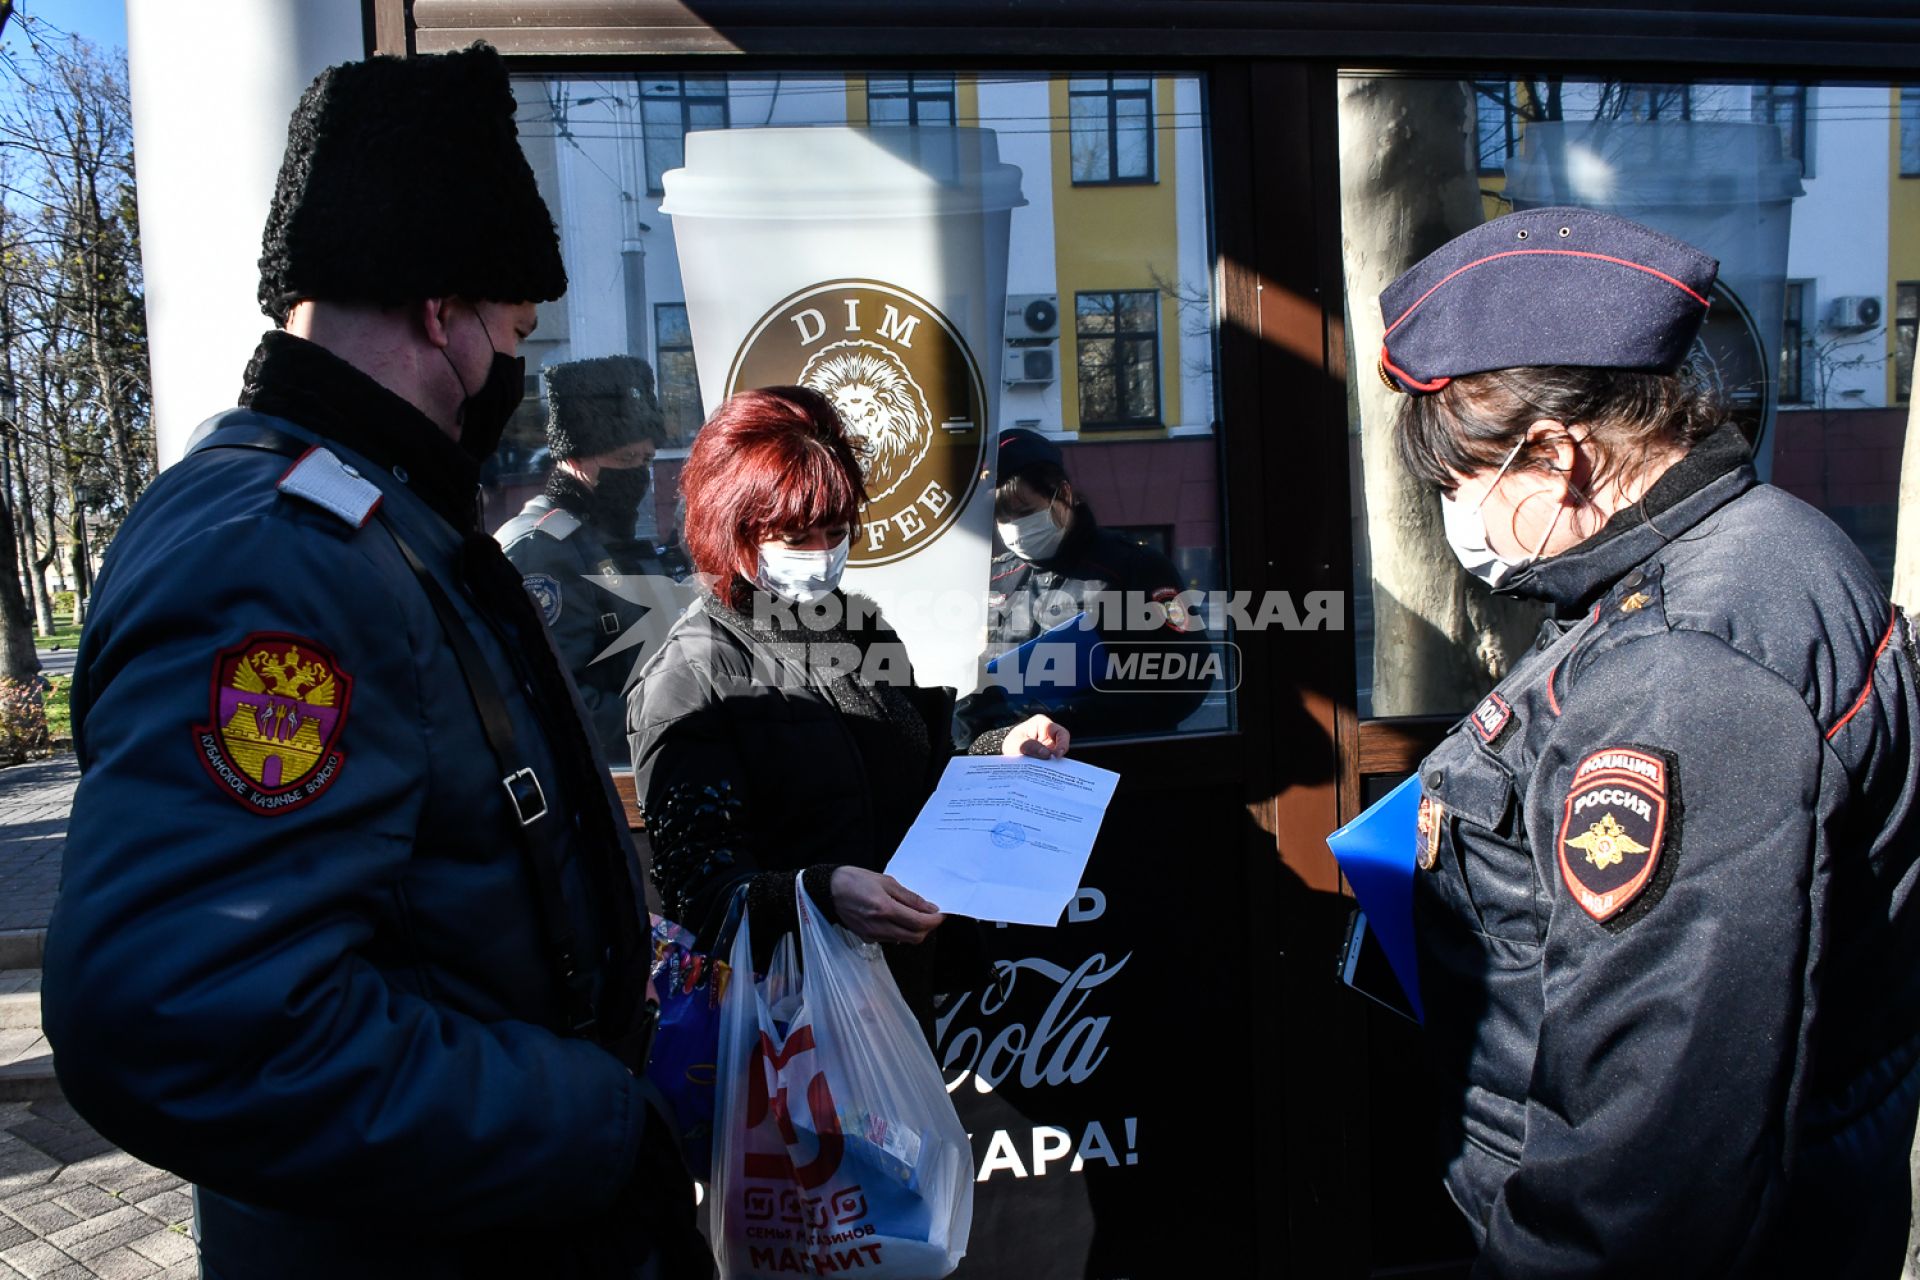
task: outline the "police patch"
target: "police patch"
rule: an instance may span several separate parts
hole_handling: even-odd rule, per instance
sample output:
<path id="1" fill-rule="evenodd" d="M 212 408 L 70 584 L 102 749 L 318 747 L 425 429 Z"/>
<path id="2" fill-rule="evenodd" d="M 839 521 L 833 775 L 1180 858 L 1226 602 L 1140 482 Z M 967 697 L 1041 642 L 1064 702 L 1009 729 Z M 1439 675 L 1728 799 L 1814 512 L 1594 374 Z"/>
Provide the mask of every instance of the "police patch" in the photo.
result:
<path id="1" fill-rule="evenodd" d="M 1437 865 L 1439 837 L 1444 811 L 1442 805 L 1429 796 L 1423 795 L 1418 806 L 1416 824 L 1416 863 L 1421 870 L 1431 870 Z"/>
<path id="2" fill-rule="evenodd" d="M 1485 742 L 1492 743 L 1509 723 L 1512 713 L 1510 707 L 1498 693 L 1489 693 L 1473 711 L 1470 718 L 1476 731 Z"/>
<path id="3" fill-rule="evenodd" d="M 1561 875 L 1575 901 L 1597 922 L 1613 918 L 1646 888 L 1658 865 L 1667 831 L 1670 803 L 1668 768 L 1665 759 L 1647 750 L 1617 747 L 1592 753 L 1579 762 L 1573 776 L 1557 844 Z"/>
<path id="4" fill-rule="evenodd" d="M 339 778 L 345 753 L 336 746 L 347 719 L 352 681 L 327 650 L 306 637 L 262 631 L 215 655 L 211 686 L 211 723 L 194 727 L 197 754 L 212 779 L 237 802 L 264 816 L 287 812 L 316 799 Z"/>
<path id="5" fill-rule="evenodd" d="M 523 576 L 523 586 L 538 608 L 546 624 L 551 627 L 558 621 L 562 610 L 562 598 L 560 584 L 553 576 L 542 573 Z"/>

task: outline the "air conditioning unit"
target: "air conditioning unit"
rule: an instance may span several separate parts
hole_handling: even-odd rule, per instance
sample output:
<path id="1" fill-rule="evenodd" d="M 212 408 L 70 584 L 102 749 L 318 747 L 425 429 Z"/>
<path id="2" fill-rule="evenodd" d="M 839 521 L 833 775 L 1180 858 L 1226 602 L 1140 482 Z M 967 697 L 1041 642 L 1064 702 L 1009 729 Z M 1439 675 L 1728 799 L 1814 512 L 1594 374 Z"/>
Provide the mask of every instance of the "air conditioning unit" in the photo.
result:
<path id="1" fill-rule="evenodd" d="M 1883 312 L 1882 300 L 1875 296 L 1841 296 L 1833 299 L 1830 305 L 1828 321 L 1830 327 L 1837 330 L 1862 330 L 1871 328 L 1880 322 Z"/>
<path id="2" fill-rule="evenodd" d="M 1005 337 L 1010 344 L 1035 343 L 1054 339 L 1059 336 L 1059 300 L 1056 294 L 1009 295 L 1006 308 Z"/>
<path id="3" fill-rule="evenodd" d="M 1038 346 L 1011 347 L 1006 350 L 1003 381 L 1007 386 L 1042 386 L 1052 384 L 1057 378 L 1057 351 L 1052 344 Z"/>

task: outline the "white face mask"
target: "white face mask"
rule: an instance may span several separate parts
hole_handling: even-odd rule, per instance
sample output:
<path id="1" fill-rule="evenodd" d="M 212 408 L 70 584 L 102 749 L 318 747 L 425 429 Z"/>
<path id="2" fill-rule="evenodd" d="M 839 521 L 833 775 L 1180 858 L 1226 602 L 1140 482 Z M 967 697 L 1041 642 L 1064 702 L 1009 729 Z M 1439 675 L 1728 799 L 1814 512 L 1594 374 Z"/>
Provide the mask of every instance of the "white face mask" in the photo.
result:
<path id="1" fill-rule="evenodd" d="M 1051 501 L 1047 506 L 1038 511 L 1009 522 L 996 522 L 996 530 L 1003 544 L 1019 558 L 1030 563 L 1047 560 L 1057 551 L 1067 531 L 1054 521 Z"/>
<path id="2" fill-rule="evenodd" d="M 1447 542 L 1466 571 L 1496 590 L 1512 575 L 1537 560 L 1556 527 L 1564 506 L 1557 504 L 1551 521 L 1531 553 L 1517 560 L 1507 560 L 1492 549 L 1486 531 L 1482 508 L 1524 444 L 1524 439 L 1509 452 L 1480 500 L 1469 507 L 1450 494 L 1442 497 L 1443 528 Z"/>
<path id="3" fill-rule="evenodd" d="M 849 538 L 844 536 L 834 547 L 824 550 L 810 550 L 791 548 L 780 542 L 764 543 L 759 545 L 759 562 L 755 577 L 756 584 L 782 599 L 797 603 L 811 603 L 827 596 L 837 587 L 847 564 L 850 547 Z"/>

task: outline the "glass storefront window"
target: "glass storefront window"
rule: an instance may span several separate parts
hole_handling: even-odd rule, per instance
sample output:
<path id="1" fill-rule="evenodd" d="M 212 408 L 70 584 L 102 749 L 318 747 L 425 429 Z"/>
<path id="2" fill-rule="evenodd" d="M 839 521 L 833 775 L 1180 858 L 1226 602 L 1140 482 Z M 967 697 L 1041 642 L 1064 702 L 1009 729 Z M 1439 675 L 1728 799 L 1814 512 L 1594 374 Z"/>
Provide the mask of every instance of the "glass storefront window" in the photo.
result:
<path id="1" fill-rule="evenodd" d="M 1473 704 L 1532 638 L 1537 611 L 1491 596 L 1460 572 L 1441 537 L 1436 498 L 1412 487 L 1389 447 L 1397 399 L 1378 383 L 1365 352 L 1379 350 L 1378 292 L 1401 270 L 1471 225 L 1516 209 L 1568 204 L 1617 212 L 1700 246 L 1722 262 L 1711 313 L 1689 367 L 1723 393 L 1752 442 L 1760 476 L 1827 512 L 1890 582 L 1898 480 L 1920 294 L 1920 201 L 1917 94 L 1912 87 L 1788 82 L 1651 84 L 1534 74 L 1460 81 L 1350 74 L 1341 78 L 1343 215 L 1353 359 L 1349 382 L 1356 520 L 1356 639 L 1362 716 L 1460 713 Z M 1394 132 L 1395 109 L 1418 109 L 1418 127 Z M 1424 228 L 1423 243 L 1402 243 L 1407 226 Z"/>
<path id="2" fill-rule="evenodd" d="M 602 702 L 601 743 L 618 763 L 628 754 L 617 711 L 634 676 L 698 592 L 681 546 L 680 474 L 704 419 L 734 389 L 801 381 L 827 393 L 868 446 L 869 506 L 856 533 L 845 587 L 873 597 L 907 643 L 919 681 L 977 695 L 1025 660 L 1001 655 L 1085 609 L 1100 625 L 1091 665 L 1006 696 L 1009 707 L 1053 711 L 1082 738 L 1231 729 L 1236 672 L 1226 611 L 1207 607 L 1225 593 L 1204 81 L 1195 75 L 741 74 L 722 76 L 519 75 L 520 138 L 559 228 L 571 286 L 522 349 L 535 373 L 610 354 L 641 360 L 661 412 L 650 488 L 630 526 L 598 530 L 591 562 L 535 586 L 589 704 Z M 1044 483 L 1073 506 L 1074 565 L 1102 564 L 1107 579 L 1014 558 L 995 530 L 1022 502 L 992 489 L 995 440 L 1009 428 L 1032 430 L 1059 459 Z M 526 537 L 526 515 L 565 497 L 571 472 L 549 447 L 545 382 L 537 375 L 488 479 L 488 529 Z M 1127 605 L 1157 608 L 1158 629 L 1137 635 Z"/>

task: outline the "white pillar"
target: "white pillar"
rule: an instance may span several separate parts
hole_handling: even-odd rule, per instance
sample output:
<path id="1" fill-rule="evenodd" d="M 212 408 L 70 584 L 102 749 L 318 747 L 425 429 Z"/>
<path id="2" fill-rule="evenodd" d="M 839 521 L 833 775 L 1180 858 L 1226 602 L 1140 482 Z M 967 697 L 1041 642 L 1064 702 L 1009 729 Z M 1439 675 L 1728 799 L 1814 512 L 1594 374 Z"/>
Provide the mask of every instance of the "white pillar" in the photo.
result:
<path id="1" fill-rule="evenodd" d="M 256 302 L 261 237 L 285 145 L 287 121 L 305 86 L 324 67 L 365 56 L 360 0 L 127 0 L 128 53 L 156 435 L 160 465 L 177 460 L 194 426 L 235 401 L 246 360 L 270 322 Z"/>

